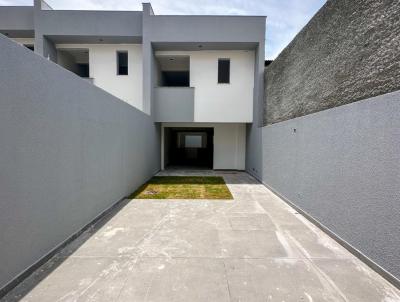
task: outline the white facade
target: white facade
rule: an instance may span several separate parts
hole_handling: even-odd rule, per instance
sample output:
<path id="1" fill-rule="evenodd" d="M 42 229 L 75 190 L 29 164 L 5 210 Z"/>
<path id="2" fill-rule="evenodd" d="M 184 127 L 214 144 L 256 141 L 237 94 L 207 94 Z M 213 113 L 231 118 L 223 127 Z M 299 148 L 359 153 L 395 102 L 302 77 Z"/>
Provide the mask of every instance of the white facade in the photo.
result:
<path id="1" fill-rule="evenodd" d="M 252 122 L 253 118 L 254 61 L 254 51 L 242 50 L 202 50 L 200 51 L 156 51 L 156 57 L 168 56 L 189 57 L 189 71 L 190 87 L 194 88 L 194 121 L 190 123 L 173 122 L 169 123 L 162 123 L 161 142 L 161 167 L 164 168 L 164 128 L 168 127 L 175 128 L 183 127 L 194 128 L 214 128 L 213 147 L 213 169 L 228 169 L 245 170 L 246 142 L 246 123 Z M 89 66 L 89 76 L 94 84 L 140 110 L 143 110 L 143 66 L 142 44 L 57 44 L 58 59 L 57 63 L 75 73 L 76 64 L 83 63 L 75 56 L 68 53 L 74 50 L 86 50 Z M 230 83 L 222 84 L 218 83 L 218 59 L 230 59 Z M 128 75 L 117 75 L 117 51 L 128 51 Z M 33 39 L 14 39 L 21 44 L 33 44 Z M 175 70 L 172 65 L 169 70 Z M 181 71 L 181 65 L 176 69 Z"/>
<path id="2" fill-rule="evenodd" d="M 254 51 L 242 50 L 200 50 L 198 51 L 156 51 L 156 57 L 173 56 L 189 58 L 189 71 L 190 87 L 194 88 L 194 121 L 189 123 L 172 122 L 168 123 L 162 123 L 161 140 L 161 168 L 164 169 L 165 144 L 164 137 L 164 129 L 168 127 L 175 128 L 185 127 L 192 128 L 214 128 L 213 145 L 213 169 L 228 169 L 245 170 L 246 142 L 246 123 L 252 122 L 253 118 L 254 61 Z M 57 63 L 71 71 L 76 72 L 76 64 L 82 63 L 79 57 L 73 54 L 73 50 L 86 50 L 89 67 L 89 76 L 94 84 L 140 110 L 143 110 L 143 60 L 141 44 L 56 44 L 58 61 Z M 229 83 L 223 84 L 218 83 L 218 59 L 230 59 L 230 78 Z M 117 75 L 117 51 L 128 51 L 128 75 Z M 33 44 L 33 39 L 14 39 L 21 44 Z M 181 70 L 181 66 L 177 65 L 177 71 Z M 169 70 L 174 70 L 174 66 L 169 66 Z"/>
<path id="3" fill-rule="evenodd" d="M 239 123 L 162 123 L 161 154 L 161 164 L 164 169 L 164 128 L 169 127 L 173 127 L 214 128 L 214 139 L 213 162 L 213 169 L 224 169 L 245 170 L 246 142 L 246 125 Z"/>
<path id="4" fill-rule="evenodd" d="M 190 87 L 194 88 L 194 121 L 190 123 L 173 122 L 169 123 L 162 123 L 161 142 L 161 168 L 164 169 L 164 128 L 168 127 L 177 128 L 181 127 L 196 128 L 214 128 L 213 147 L 213 169 L 228 169 L 245 170 L 246 142 L 246 123 L 252 122 L 253 118 L 254 61 L 255 57 L 254 51 L 244 50 L 202 50 L 200 51 L 156 51 L 156 57 L 168 56 L 189 57 L 189 69 Z M 72 50 L 83 49 L 88 50 L 89 76 L 94 84 L 140 110 L 143 110 L 143 66 L 142 44 L 57 44 L 58 59 L 57 63 L 75 73 L 76 64 L 81 63 L 77 57 L 69 54 Z M 230 83 L 218 84 L 218 59 L 230 59 Z M 117 75 L 117 51 L 128 51 L 128 75 Z M 21 44 L 33 44 L 33 39 L 14 39 Z M 172 65 L 169 70 L 174 70 Z M 179 65 L 177 70 L 181 70 Z"/>
<path id="5" fill-rule="evenodd" d="M 97 86 L 119 98 L 140 110 L 143 108 L 143 75 L 142 64 L 143 60 L 142 55 L 142 44 L 56 44 L 57 50 L 68 49 L 88 49 L 89 53 L 89 77 L 93 79 L 93 83 Z M 128 75 L 117 75 L 117 51 L 128 51 Z"/>
<path id="6" fill-rule="evenodd" d="M 190 87 L 194 87 L 194 122 L 200 122 L 250 123 L 253 119 L 253 104 L 254 72 L 255 56 L 254 51 L 246 50 L 203 50 L 199 51 L 157 51 L 156 56 L 190 56 Z M 230 82 L 226 84 L 218 84 L 218 59 L 230 59 Z"/>
<path id="7" fill-rule="evenodd" d="M 168 56 L 188 56 L 189 60 L 190 87 L 194 88 L 194 122 L 209 123 L 251 123 L 253 119 L 253 98 L 255 53 L 251 50 L 201 50 L 197 51 L 159 51 L 155 53 L 157 57 Z M 89 76 L 94 84 L 140 110 L 143 110 L 143 60 L 141 44 L 57 44 L 58 56 L 58 64 L 74 72 L 74 60 L 65 53 L 61 55 L 60 50 L 87 49 L 89 54 Z M 218 59 L 230 59 L 230 82 L 226 84 L 218 83 Z M 117 51 L 128 51 L 128 75 L 117 75 Z M 34 44 L 34 38 L 13 38 L 17 43 L 28 45 Z"/>

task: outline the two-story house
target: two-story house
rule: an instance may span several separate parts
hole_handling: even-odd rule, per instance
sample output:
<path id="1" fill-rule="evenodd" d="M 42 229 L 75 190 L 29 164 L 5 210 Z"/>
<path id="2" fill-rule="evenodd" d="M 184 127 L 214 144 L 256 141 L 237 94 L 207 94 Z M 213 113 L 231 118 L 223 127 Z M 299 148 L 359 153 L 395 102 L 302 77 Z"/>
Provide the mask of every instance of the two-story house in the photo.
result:
<path id="1" fill-rule="evenodd" d="M 251 128 L 259 126 L 259 108 L 263 95 L 264 46 L 265 34 L 265 16 L 199 16 L 155 15 L 149 3 L 143 4 L 143 11 L 96 11 L 54 10 L 42 0 L 35 0 L 32 7 L 0 7 L 0 32 L 16 42 L 29 48 L 37 54 L 54 62 L 140 110 L 153 116 L 155 122 L 160 124 L 161 168 L 174 167 L 200 167 L 216 169 L 231 169 L 244 170 L 246 163 L 246 145 L 251 144 Z"/>

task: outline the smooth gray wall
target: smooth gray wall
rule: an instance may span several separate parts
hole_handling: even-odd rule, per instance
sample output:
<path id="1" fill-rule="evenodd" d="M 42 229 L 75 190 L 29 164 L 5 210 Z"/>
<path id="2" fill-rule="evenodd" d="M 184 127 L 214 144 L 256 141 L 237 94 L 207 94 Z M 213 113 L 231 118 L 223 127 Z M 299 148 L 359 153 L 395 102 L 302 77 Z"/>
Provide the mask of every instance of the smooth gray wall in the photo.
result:
<path id="1" fill-rule="evenodd" d="M 57 65 L 48 61 L 4 37 L 0 36 L 0 228 L 0 288 L 120 199 L 128 195 L 160 169 L 159 127 L 154 124 L 149 116 Z"/>
<path id="2" fill-rule="evenodd" d="M 263 127 L 263 182 L 288 199 L 361 252 L 398 278 L 400 278 L 400 116 L 400 91 L 387 94 L 302 117 Z"/>
<path id="3" fill-rule="evenodd" d="M 246 125 L 246 171 L 258 179 L 262 179 L 262 138 L 263 106 L 264 102 L 264 68 L 265 46 L 265 42 L 260 42 L 259 46 L 258 46 L 255 58 L 255 68 L 254 73 L 255 83 L 253 93 L 253 123 Z M 265 27 L 264 29 L 264 37 L 265 35 Z"/>
<path id="4" fill-rule="evenodd" d="M 400 89 L 400 0 L 328 0 L 324 7 L 319 11 L 274 62 L 266 68 L 266 81 L 265 120 L 264 125 L 271 124 L 379 95 Z"/>
<path id="5" fill-rule="evenodd" d="M 194 122 L 194 98 L 195 88 L 189 87 L 156 87 L 155 90 L 154 113 L 154 118 L 156 122 Z"/>
<path id="6" fill-rule="evenodd" d="M 65 36 L 75 35 L 80 36 L 99 36 L 104 38 L 108 36 L 118 36 L 127 37 L 131 36 L 142 37 L 142 12 L 134 11 L 74 11 L 52 10 L 41 10 L 37 25 L 35 29 L 44 35 Z"/>
<path id="7" fill-rule="evenodd" d="M 34 29 L 34 7 L 14 6 L 8 7 L 1 7 L 0 12 L 0 29 L 5 30 L 31 31 L 35 30 Z"/>

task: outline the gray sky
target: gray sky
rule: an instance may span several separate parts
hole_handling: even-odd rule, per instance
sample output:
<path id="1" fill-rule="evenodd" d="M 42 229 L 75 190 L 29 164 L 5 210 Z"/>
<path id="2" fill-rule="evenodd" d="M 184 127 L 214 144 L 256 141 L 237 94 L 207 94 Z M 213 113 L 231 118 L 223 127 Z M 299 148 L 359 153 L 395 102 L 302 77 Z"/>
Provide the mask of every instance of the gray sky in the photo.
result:
<path id="1" fill-rule="evenodd" d="M 274 59 L 282 50 L 311 18 L 327 0 L 185 0 L 152 0 L 151 3 L 156 14 L 195 14 L 200 15 L 204 14 L 229 15 L 258 15 L 267 16 L 266 51 L 266 59 Z M 81 9 L 110 10 L 141 10 L 141 3 L 149 1 L 133 0 L 47 0 L 46 2 L 55 9 Z M 0 0 L 0 5 L 32 5 L 33 0 Z"/>

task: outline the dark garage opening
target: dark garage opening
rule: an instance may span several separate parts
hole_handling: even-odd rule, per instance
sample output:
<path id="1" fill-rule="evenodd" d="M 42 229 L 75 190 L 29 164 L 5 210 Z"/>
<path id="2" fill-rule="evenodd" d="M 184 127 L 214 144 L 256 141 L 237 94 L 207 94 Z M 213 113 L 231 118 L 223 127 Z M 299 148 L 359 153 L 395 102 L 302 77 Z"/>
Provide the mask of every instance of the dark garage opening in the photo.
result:
<path id="1" fill-rule="evenodd" d="M 196 168 L 213 169 L 213 142 L 214 128 L 164 128 L 164 164 L 165 168 Z"/>

